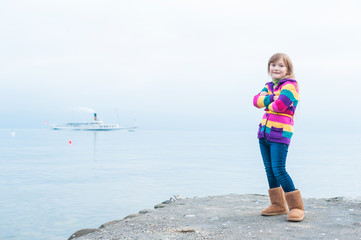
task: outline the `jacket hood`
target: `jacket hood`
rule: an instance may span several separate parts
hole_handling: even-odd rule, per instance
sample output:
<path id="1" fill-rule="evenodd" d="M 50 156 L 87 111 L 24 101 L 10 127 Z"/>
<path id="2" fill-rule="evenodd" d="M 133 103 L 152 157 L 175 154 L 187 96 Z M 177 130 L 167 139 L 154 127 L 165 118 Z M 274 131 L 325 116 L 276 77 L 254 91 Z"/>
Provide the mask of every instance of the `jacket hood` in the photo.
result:
<path id="1" fill-rule="evenodd" d="M 278 84 L 278 85 L 282 84 L 286 82 L 298 82 L 296 80 L 292 79 L 281 79 Z"/>

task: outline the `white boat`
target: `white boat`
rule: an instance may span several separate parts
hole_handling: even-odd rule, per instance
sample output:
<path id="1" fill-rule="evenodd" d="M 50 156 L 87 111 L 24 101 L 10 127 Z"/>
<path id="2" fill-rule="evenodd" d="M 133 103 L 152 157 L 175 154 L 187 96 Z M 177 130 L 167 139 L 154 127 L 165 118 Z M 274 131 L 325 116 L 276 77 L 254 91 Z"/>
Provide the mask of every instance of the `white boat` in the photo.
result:
<path id="1" fill-rule="evenodd" d="M 53 130 L 76 130 L 97 131 L 107 131 L 116 130 L 133 131 L 137 128 L 136 126 L 132 127 L 121 127 L 117 124 L 107 124 L 97 119 L 97 116 L 95 112 L 94 114 L 94 121 L 92 122 L 71 123 L 59 124 L 53 124 L 52 127 Z"/>

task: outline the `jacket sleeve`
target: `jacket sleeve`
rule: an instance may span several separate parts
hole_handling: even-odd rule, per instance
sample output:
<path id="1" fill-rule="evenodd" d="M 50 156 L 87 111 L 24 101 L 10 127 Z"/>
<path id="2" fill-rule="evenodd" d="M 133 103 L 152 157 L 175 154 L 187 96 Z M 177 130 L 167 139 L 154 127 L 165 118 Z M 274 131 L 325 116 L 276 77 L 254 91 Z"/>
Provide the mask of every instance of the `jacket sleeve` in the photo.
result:
<path id="1" fill-rule="evenodd" d="M 278 99 L 267 106 L 268 109 L 274 112 L 283 112 L 288 108 L 293 105 L 293 106 L 297 106 L 298 100 L 299 100 L 299 96 L 297 88 L 297 85 L 292 83 L 286 83 L 282 88 Z"/>
<path id="2" fill-rule="evenodd" d="M 269 90 L 266 85 L 261 91 L 261 92 L 254 96 L 253 101 L 253 105 L 258 108 L 262 108 L 267 107 L 272 101 L 273 103 L 274 94 L 262 96 L 259 94 L 262 92 L 269 92 Z"/>

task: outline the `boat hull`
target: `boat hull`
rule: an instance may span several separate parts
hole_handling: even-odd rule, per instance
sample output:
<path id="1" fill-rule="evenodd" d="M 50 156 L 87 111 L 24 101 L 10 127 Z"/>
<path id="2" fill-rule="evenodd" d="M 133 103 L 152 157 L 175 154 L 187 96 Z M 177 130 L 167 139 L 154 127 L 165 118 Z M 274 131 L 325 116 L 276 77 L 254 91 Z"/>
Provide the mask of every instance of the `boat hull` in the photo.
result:
<path id="1" fill-rule="evenodd" d="M 112 131 L 116 130 L 131 131 L 136 131 L 134 130 L 138 127 L 135 126 L 131 127 L 121 127 L 117 124 L 110 124 L 104 123 L 101 121 L 97 119 L 97 116 L 95 112 L 94 115 L 94 121 L 92 122 L 75 122 L 60 124 L 53 124 L 52 127 L 53 130 L 63 130 L 84 131 Z"/>
<path id="2" fill-rule="evenodd" d="M 66 128 L 56 127 L 51 128 L 54 130 L 64 130 L 81 131 L 108 131 L 121 130 L 125 130 L 127 129 L 119 128 L 111 128 L 105 129 L 91 128 L 93 129 L 87 128 Z"/>
<path id="3" fill-rule="evenodd" d="M 121 130 L 128 131 L 135 130 L 134 126 L 129 128 L 121 127 L 117 124 L 110 124 L 96 123 L 90 122 L 92 123 L 74 123 L 60 124 L 56 124 L 52 126 L 53 131 L 54 130 L 64 130 L 83 131 L 108 131 Z"/>

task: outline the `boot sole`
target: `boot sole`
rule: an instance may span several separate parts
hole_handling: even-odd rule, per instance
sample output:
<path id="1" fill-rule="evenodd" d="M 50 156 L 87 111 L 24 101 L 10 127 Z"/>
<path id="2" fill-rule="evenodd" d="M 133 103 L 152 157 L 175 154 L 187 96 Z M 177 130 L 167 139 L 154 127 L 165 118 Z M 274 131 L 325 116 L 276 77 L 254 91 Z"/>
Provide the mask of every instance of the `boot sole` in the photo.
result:
<path id="1" fill-rule="evenodd" d="M 304 221 L 302 220 L 305 218 L 287 218 L 287 221 L 296 222 Z"/>
<path id="2" fill-rule="evenodd" d="M 288 212 L 284 212 L 270 213 L 261 213 L 262 216 L 270 216 L 281 215 L 286 214 L 289 212 L 287 211 Z"/>

